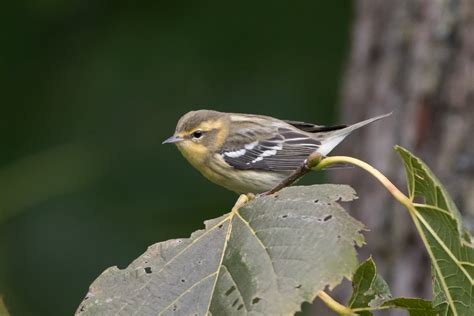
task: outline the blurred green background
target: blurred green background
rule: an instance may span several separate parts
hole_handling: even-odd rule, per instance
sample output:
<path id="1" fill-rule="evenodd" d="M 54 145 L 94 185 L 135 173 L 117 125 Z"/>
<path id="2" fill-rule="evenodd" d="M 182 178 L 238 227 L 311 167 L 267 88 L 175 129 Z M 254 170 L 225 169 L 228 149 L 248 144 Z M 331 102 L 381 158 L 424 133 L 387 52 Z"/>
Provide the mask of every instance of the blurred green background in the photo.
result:
<path id="1" fill-rule="evenodd" d="M 202 228 L 204 220 L 221 215 L 233 205 L 236 195 L 207 181 L 185 161 L 173 146 L 162 146 L 161 141 L 171 135 L 180 116 L 189 110 L 203 108 L 227 111 L 265 114 L 283 118 L 328 124 L 336 121 L 339 84 L 349 44 L 351 5 L 349 1 L 274 1 L 270 2 L 176 1 L 29 1 L 4 2 L 2 6 L 0 68 L 1 91 L 0 128 L 0 294 L 4 296 L 12 315 L 72 315 L 92 282 L 108 266 L 125 267 L 151 244 L 172 238 L 187 237 L 192 231 Z M 322 181 L 319 175 L 311 175 L 304 182 Z"/>

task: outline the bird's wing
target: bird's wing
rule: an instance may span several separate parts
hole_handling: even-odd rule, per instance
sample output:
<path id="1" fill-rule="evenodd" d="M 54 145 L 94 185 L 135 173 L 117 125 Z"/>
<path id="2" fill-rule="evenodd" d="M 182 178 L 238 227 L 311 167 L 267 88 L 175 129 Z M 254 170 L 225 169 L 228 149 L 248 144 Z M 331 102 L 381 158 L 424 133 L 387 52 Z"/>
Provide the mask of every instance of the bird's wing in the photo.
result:
<path id="1" fill-rule="evenodd" d="M 235 143 L 230 143 L 222 148 L 220 154 L 225 162 L 237 169 L 246 170 L 260 170 L 280 172 L 289 172 L 294 170 L 300 166 L 308 156 L 320 147 L 321 142 L 309 136 L 305 133 L 294 129 L 279 127 L 275 132 L 263 138 L 249 142 L 243 145 Z"/>
<path id="2" fill-rule="evenodd" d="M 310 123 L 303 122 L 297 121 L 296 121 L 287 120 L 283 121 L 303 131 L 313 133 L 320 132 L 324 132 L 338 130 L 347 127 L 347 125 L 327 126 L 317 125 Z"/>

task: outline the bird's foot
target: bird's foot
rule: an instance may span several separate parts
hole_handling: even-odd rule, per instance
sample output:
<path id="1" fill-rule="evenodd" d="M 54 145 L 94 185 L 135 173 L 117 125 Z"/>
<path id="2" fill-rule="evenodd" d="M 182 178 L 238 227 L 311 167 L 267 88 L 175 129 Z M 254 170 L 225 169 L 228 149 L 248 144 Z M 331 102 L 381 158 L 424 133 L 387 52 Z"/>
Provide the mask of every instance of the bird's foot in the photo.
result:
<path id="1" fill-rule="evenodd" d="M 232 212 L 236 212 L 247 203 L 255 198 L 255 196 L 253 193 L 249 193 L 247 194 L 241 194 L 238 199 L 234 205 L 232 209 Z"/>

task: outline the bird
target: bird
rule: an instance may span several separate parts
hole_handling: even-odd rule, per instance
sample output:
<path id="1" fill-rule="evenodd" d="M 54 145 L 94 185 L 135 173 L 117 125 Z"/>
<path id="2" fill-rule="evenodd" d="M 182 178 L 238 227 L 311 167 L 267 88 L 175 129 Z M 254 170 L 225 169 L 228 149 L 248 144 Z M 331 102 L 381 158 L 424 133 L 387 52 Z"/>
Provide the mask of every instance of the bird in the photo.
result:
<path id="1" fill-rule="evenodd" d="M 228 113 L 203 109 L 186 113 L 179 120 L 173 135 L 165 140 L 162 144 L 175 144 L 186 160 L 210 181 L 225 188 L 240 194 L 259 194 L 269 191 L 280 183 L 305 162 L 308 156 L 316 152 L 324 158 L 353 131 L 368 124 L 391 115 L 391 113 L 378 116 L 350 125 L 324 126 L 297 121 L 283 120 L 268 116 L 250 114 Z"/>

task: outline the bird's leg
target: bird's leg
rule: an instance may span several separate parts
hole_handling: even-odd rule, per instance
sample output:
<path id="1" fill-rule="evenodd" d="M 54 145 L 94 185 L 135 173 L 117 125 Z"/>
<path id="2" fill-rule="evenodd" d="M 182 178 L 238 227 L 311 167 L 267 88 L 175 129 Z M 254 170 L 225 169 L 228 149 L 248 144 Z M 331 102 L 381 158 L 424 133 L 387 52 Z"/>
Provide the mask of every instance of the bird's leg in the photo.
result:
<path id="1" fill-rule="evenodd" d="M 254 199 L 255 197 L 256 196 L 252 193 L 247 193 L 249 194 L 241 194 L 236 202 L 233 207 L 232 210 L 233 213 L 236 212 L 243 206 L 248 202 Z"/>
<path id="2" fill-rule="evenodd" d="M 313 152 L 315 153 L 310 154 L 307 159 L 305 159 L 303 163 L 286 178 L 272 189 L 266 192 L 261 193 L 260 196 L 270 195 L 277 192 L 282 189 L 290 185 L 300 178 L 306 174 L 311 171 L 311 169 L 318 165 L 322 158 L 322 156 L 317 152 Z"/>

